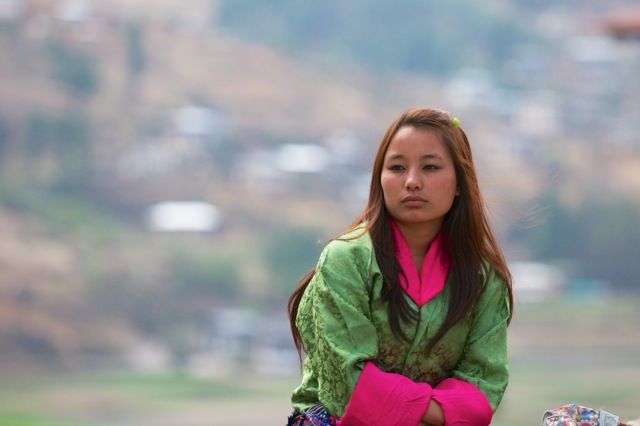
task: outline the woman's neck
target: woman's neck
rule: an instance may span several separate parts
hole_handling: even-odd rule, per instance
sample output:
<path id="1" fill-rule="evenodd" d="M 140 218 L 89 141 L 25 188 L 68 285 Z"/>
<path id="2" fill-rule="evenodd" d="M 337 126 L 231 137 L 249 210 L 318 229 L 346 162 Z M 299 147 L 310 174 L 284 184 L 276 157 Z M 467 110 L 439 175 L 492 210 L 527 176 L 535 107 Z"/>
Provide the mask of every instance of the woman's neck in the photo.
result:
<path id="1" fill-rule="evenodd" d="M 434 223 L 422 224 L 408 224 L 395 221 L 405 240 L 414 259 L 414 262 L 419 271 L 421 268 L 422 262 L 428 250 L 431 243 L 440 230 L 443 220 Z"/>

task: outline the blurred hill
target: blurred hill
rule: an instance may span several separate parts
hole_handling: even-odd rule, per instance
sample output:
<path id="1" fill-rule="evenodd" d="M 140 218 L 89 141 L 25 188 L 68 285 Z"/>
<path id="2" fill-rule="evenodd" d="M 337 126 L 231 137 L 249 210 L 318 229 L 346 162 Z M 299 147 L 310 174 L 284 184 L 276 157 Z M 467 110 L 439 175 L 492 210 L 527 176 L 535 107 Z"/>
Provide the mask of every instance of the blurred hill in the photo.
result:
<path id="1" fill-rule="evenodd" d="M 49 362 L 67 367 L 129 362 L 131 348 L 143 342 L 163 342 L 176 363 L 199 343 L 192 333 L 208 321 L 212 308 L 243 303 L 268 313 L 283 311 L 284 301 L 298 277 L 314 263 L 323 242 L 343 229 L 366 201 L 369 168 L 376 145 L 387 124 L 409 105 L 433 105 L 456 112 L 469 134 L 500 237 L 511 259 L 538 259 L 569 264 L 574 277 L 608 280 L 617 290 L 637 290 L 640 267 L 635 259 L 640 243 L 640 164 L 639 43 L 611 40 L 597 26 L 598 2 L 585 2 L 578 13 L 543 2 L 533 11 L 523 2 L 493 1 L 489 10 L 460 1 L 426 10 L 409 1 L 391 11 L 375 1 L 359 15 L 337 1 L 321 5 L 282 1 L 263 9 L 251 1 L 132 1 L 26 0 L 1 2 L 0 47 L 0 69 L 0 306 L 0 365 L 12 371 L 33 369 Z M 147 214 L 156 203 L 176 200 L 209 202 L 222 211 L 222 224 L 208 232 L 161 233 L 150 228 Z M 406 32 L 387 39 L 379 29 L 387 17 L 396 29 L 406 23 Z M 458 16 L 463 31 L 450 33 L 447 19 Z M 433 62 L 437 51 L 446 51 L 450 58 Z M 477 29 L 484 29 L 478 45 L 472 42 Z M 418 25 L 423 13 L 434 25 Z M 534 22 L 518 31 L 513 23 Z"/>
<path id="2" fill-rule="evenodd" d="M 294 0 L 281 0 L 265 3 L 258 0 L 219 1 L 218 22 L 220 26 L 245 39 L 263 41 L 280 50 L 303 56 L 307 53 L 325 55 L 339 62 L 355 60 L 377 70 L 398 70 L 443 75 L 465 66 L 494 66 L 510 58 L 518 46 L 536 37 L 531 27 L 523 25 L 526 15 L 513 13 L 511 9 L 485 3 L 481 5 L 471 1 L 453 1 L 445 2 L 418 0 L 404 0 L 391 3 L 382 0 L 341 2 L 337 0 L 329 0 L 322 3 L 301 3 Z"/>

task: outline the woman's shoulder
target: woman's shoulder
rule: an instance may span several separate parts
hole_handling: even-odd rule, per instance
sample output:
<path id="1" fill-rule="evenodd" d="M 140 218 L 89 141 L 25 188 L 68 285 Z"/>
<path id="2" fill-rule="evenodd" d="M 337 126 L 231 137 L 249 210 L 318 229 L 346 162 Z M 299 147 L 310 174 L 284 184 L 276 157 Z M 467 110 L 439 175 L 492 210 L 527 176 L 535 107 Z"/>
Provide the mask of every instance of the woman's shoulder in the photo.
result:
<path id="1" fill-rule="evenodd" d="M 344 254 L 359 252 L 363 250 L 371 251 L 372 243 L 368 231 L 364 225 L 360 225 L 345 232 L 332 240 L 326 245 L 325 250 L 328 250 L 332 252 Z"/>
<path id="2" fill-rule="evenodd" d="M 319 265 L 328 262 L 348 262 L 369 263 L 373 252 L 371 239 L 365 225 L 360 225 L 331 240 L 325 247 L 321 255 Z"/>

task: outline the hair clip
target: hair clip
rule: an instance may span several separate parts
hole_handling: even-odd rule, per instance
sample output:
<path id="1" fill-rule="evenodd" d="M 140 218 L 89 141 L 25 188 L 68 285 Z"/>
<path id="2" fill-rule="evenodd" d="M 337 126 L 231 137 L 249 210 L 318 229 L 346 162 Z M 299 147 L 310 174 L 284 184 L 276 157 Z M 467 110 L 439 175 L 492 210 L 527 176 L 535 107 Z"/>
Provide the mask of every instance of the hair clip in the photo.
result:
<path id="1" fill-rule="evenodd" d="M 445 115 L 450 119 L 454 126 L 459 127 L 460 125 L 460 120 L 448 111 L 443 109 L 437 108 L 433 108 L 431 109 L 441 114 Z"/>

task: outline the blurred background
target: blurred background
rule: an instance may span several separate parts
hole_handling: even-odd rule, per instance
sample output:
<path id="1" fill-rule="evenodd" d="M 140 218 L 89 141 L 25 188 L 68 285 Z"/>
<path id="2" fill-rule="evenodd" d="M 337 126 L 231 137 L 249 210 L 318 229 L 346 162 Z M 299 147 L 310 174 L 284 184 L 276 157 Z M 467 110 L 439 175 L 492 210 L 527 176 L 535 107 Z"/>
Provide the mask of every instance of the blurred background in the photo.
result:
<path id="1" fill-rule="evenodd" d="M 493 425 L 537 425 L 545 409 L 574 402 L 633 418 L 640 416 L 640 4 L 636 1 L 468 0 L 326 0 L 320 3 L 291 0 L 0 0 L 0 425 L 197 425 L 284 424 L 290 411 L 290 393 L 299 380 L 298 361 L 290 337 L 284 305 L 298 278 L 313 266 L 324 243 L 344 229 L 365 205 L 374 152 L 387 125 L 409 106 L 435 106 L 453 112 L 469 135 L 492 221 L 513 272 L 516 296 L 515 317 L 510 330 L 511 383 Z"/>

